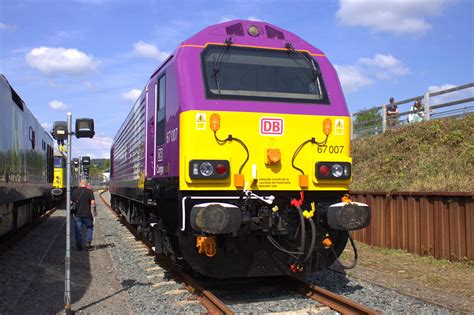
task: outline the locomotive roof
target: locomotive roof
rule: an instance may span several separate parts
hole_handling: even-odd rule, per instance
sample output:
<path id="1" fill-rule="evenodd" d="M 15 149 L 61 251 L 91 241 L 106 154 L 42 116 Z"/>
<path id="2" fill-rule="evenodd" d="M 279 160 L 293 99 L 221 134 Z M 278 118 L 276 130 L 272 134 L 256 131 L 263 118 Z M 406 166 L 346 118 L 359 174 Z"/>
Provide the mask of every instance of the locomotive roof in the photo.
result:
<path id="1" fill-rule="evenodd" d="M 202 46 L 214 43 L 219 44 L 223 44 L 227 37 L 232 37 L 233 45 L 237 45 L 282 49 L 286 50 L 285 43 L 291 43 L 296 49 L 303 50 L 307 50 L 312 54 L 323 55 L 322 51 L 311 45 L 293 33 L 266 22 L 260 21 L 237 20 L 230 21 L 210 26 L 199 32 L 182 43 L 179 47 L 185 47 L 193 45 Z M 255 36 L 250 35 L 249 30 L 250 26 L 257 26 L 259 34 Z"/>

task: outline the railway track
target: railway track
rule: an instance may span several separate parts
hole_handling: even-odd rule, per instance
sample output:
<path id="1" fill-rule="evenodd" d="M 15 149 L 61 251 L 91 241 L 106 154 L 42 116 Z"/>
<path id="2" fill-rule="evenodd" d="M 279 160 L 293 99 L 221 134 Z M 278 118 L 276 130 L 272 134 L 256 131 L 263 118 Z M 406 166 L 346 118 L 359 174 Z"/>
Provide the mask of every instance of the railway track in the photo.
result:
<path id="1" fill-rule="evenodd" d="M 234 314 L 234 312 L 228 307 L 222 301 L 209 291 L 204 288 L 196 281 L 191 277 L 182 271 L 164 256 L 158 254 L 157 256 L 159 263 L 176 277 L 179 281 L 183 282 L 186 288 L 197 297 L 198 301 L 208 310 L 210 314 Z M 100 193 L 100 197 L 105 206 L 109 211 L 111 213 L 119 219 L 124 226 L 138 239 L 152 252 L 152 246 L 151 242 L 141 237 L 136 231 L 133 225 L 129 224 L 123 217 L 113 210 L 109 204 L 105 199 L 103 193 Z"/>
<path id="2" fill-rule="evenodd" d="M 365 306 L 322 288 L 288 276 L 289 277 L 278 277 L 273 279 L 274 284 L 297 292 L 334 310 L 343 314 L 378 314 L 378 312 Z M 177 280 L 181 281 L 188 290 L 197 297 L 198 301 L 208 310 L 210 314 L 234 314 L 236 313 L 214 294 L 202 286 L 199 282 L 175 265 L 166 257 L 162 255 L 156 254 L 157 258 L 157 262 L 164 268 L 173 274 Z M 142 238 L 136 231 L 135 227 L 127 222 L 122 216 L 113 210 L 101 191 L 100 197 L 105 206 L 111 214 L 118 218 L 123 225 L 152 252 L 152 243 L 146 239 Z"/>

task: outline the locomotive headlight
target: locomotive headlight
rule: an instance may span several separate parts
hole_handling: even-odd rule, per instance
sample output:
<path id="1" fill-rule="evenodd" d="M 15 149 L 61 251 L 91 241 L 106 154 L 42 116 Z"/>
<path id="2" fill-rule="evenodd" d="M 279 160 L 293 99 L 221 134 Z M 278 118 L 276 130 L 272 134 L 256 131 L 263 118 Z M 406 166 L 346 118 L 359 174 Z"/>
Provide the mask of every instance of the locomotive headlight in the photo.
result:
<path id="1" fill-rule="evenodd" d="M 343 167 L 339 164 L 333 164 L 331 168 L 331 172 L 334 177 L 338 178 L 342 176 L 344 171 Z"/>
<path id="2" fill-rule="evenodd" d="M 202 176 L 204 176 L 208 177 L 212 175 L 214 169 L 212 164 L 208 162 L 201 163 L 199 170 Z"/>
<path id="3" fill-rule="evenodd" d="M 193 175 L 199 175 L 199 167 L 198 163 L 193 163 L 192 172 Z"/>

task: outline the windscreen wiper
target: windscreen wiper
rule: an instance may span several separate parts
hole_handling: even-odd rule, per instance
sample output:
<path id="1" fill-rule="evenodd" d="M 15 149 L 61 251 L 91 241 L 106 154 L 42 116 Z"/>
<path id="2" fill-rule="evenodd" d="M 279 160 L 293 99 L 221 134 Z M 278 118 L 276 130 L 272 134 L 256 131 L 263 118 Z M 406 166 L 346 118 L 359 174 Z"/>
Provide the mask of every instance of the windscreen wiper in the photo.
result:
<path id="1" fill-rule="evenodd" d="M 304 54 L 299 51 L 296 50 L 290 42 L 287 42 L 285 46 L 288 50 L 305 61 L 311 66 L 312 72 L 312 80 L 317 86 L 319 93 L 320 97 L 322 97 L 322 93 L 320 80 L 321 72 L 319 69 L 312 58 L 309 58 Z"/>
<path id="2" fill-rule="evenodd" d="M 223 61 L 224 57 L 227 53 L 233 42 L 231 37 L 227 37 L 224 42 L 225 46 L 224 46 L 222 51 L 218 57 L 214 56 L 213 68 L 213 72 L 218 92 L 220 95 L 220 84 L 219 77 L 220 67 Z"/>

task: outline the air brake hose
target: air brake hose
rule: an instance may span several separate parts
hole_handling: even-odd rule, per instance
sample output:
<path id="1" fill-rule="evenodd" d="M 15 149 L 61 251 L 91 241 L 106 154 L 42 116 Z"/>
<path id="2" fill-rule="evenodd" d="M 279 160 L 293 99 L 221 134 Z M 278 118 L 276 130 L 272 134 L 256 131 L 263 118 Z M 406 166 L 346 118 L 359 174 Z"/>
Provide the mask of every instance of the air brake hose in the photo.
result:
<path id="1" fill-rule="evenodd" d="M 304 252 L 305 250 L 305 220 L 301 206 L 297 205 L 296 208 L 298 212 L 300 217 L 301 232 L 300 236 L 301 234 L 300 248 L 299 246 L 300 252 Z"/>
<path id="2" fill-rule="evenodd" d="M 314 221 L 313 222 L 312 218 L 308 218 L 308 219 L 310 223 L 312 235 L 311 236 L 311 241 L 310 246 L 305 258 L 304 257 L 304 262 L 306 262 L 311 256 L 314 250 L 315 245 L 316 241 L 316 229 Z"/>
<path id="3" fill-rule="evenodd" d="M 335 251 L 333 246 L 331 246 L 331 249 L 336 259 L 340 266 L 344 269 L 351 269 L 355 267 L 357 263 L 358 258 L 358 254 L 357 249 L 355 245 L 355 243 L 349 231 L 347 231 L 348 236 L 352 246 L 354 253 L 354 259 L 353 259 L 351 264 L 347 266 L 343 264 L 342 263 L 339 259 Z"/>

